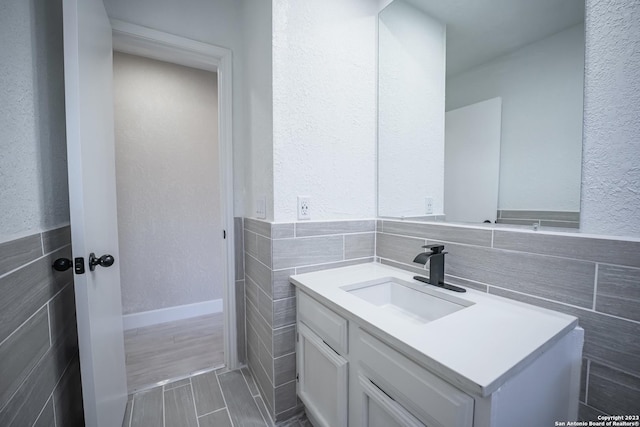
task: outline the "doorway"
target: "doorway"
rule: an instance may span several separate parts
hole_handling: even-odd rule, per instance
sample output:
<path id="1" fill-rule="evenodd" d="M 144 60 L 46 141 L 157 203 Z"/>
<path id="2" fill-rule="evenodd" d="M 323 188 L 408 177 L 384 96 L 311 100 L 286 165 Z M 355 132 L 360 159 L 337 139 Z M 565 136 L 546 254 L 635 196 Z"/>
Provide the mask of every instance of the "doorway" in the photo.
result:
<path id="1" fill-rule="evenodd" d="M 116 140 L 116 160 L 122 293 L 129 393 L 192 374 L 225 366 L 233 370 L 237 366 L 233 283 L 233 237 L 230 174 L 230 68 L 224 69 L 231 53 L 223 49 L 121 22 L 112 22 L 114 46 L 114 92 Z"/>

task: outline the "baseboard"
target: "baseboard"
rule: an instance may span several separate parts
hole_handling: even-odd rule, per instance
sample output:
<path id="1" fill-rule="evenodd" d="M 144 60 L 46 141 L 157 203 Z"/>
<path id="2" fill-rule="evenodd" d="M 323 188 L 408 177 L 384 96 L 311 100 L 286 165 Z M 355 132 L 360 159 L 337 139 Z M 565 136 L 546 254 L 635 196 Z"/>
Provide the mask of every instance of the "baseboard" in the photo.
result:
<path id="1" fill-rule="evenodd" d="M 219 313 L 223 311 L 223 299 L 212 300 L 191 304 L 171 307 L 143 312 L 134 313 L 123 315 L 124 331 L 138 328 L 167 322 L 181 320 L 208 314 Z"/>

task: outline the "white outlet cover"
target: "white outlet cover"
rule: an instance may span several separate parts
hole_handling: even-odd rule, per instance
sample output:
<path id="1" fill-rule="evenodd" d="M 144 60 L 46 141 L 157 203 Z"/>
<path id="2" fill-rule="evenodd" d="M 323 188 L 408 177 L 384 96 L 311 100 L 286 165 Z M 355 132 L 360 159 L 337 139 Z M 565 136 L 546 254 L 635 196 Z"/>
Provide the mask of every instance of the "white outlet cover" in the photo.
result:
<path id="1" fill-rule="evenodd" d="M 426 198 L 425 199 L 425 213 L 428 214 L 433 214 L 433 198 L 429 197 L 428 197 Z"/>
<path id="2" fill-rule="evenodd" d="M 266 219 L 266 199 L 265 197 L 261 197 L 256 199 L 256 213 L 255 211 L 256 218 L 261 219 Z"/>
<path id="3" fill-rule="evenodd" d="M 298 216 L 298 220 L 309 220 L 311 217 L 311 213 L 310 196 L 298 196 L 297 201 L 299 202 L 297 203 L 298 209 L 297 208 Z"/>

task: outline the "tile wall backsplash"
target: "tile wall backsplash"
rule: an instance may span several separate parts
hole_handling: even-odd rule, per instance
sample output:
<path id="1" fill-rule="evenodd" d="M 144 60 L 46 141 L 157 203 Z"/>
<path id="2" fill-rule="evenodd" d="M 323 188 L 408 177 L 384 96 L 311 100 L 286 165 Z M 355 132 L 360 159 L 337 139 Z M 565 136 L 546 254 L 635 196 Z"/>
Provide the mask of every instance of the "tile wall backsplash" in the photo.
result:
<path id="1" fill-rule="evenodd" d="M 520 225 L 530 226 L 535 223 L 539 226 L 567 228 L 571 228 L 575 229 L 579 228 L 580 212 L 558 211 L 542 211 L 520 210 L 497 210 L 497 223 L 503 224 Z"/>
<path id="2" fill-rule="evenodd" d="M 296 320 L 295 288 L 287 281 L 290 275 L 317 270 L 374 261 L 376 220 L 333 221 L 275 224 L 258 220 L 245 218 L 243 239 L 246 300 L 246 327 L 248 363 L 253 372 L 268 409 L 276 421 L 287 420 L 302 408 L 296 396 L 295 324 Z"/>
<path id="3" fill-rule="evenodd" d="M 53 261 L 60 257 L 71 258 L 70 231 L 69 226 L 36 234 L 0 244 L 0 379 L 0 425 L 7 426 L 43 425 L 60 427 L 84 425 L 78 353 L 74 293 L 73 270 L 58 272 L 51 268 Z"/>
<path id="4" fill-rule="evenodd" d="M 424 244 L 443 243 L 448 253 L 446 257 L 446 280 L 452 283 L 577 316 L 585 334 L 580 402 L 580 417 L 584 420 L 593 420 L 599 414 L 637 414 L 640 410 L 640 314 L 640 240 L 589 237 L 578 234 L 455 226 L 448 224 L 426 224 L 389 220 L 377 220 L 376 254 L 380 262 L 413 271 L 422 271 L 411 261 Z"/>

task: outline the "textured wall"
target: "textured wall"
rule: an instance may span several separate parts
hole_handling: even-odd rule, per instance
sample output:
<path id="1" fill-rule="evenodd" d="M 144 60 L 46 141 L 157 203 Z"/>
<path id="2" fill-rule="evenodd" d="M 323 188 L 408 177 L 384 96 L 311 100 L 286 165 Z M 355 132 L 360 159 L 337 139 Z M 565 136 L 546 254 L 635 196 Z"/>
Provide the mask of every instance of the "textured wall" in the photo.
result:
<path id="1" fill-rule="evenodd" d="M 40 425 L 73 427 L 83 425 L 83 417 L 72 272 L 56 273 L 50 266 L 57 257 L 71 257 L 69 227 L 58 227 L 69 222 L 67 175 L 63 65 L 62 6 L 61 0 L 42 0 L 24 1 L 0 0 L 0 170 L 0 426 Z"/>
<path id="2" fill-rule="evenodd" d="M 586 33 L 586 51 L 583 177 L 581 207 L 581 228 L 583 232 L 616 235 L 640 236 L 640 5 L 639 1 L 611 0 L 587 0 Z"/>
<path id="3" fill-rule="evenodd" d="M 214 73 L 120 53 L 114 53 L 114 107 L 116 150 L 116 176 L 118 196 L 118 218 L 123 304 L 123 313 L 128 314 L 221 298 L 224 284 L 222 278 L 222 231 L 218 166 L 217 115 L 217 78 Z"/>
<path id="4" fill-rule="evenodd" d="M 396 0 L 379 15 L 378 148 L 378 216 L 403 217 L 419 216 L 428 213 L 443 214 L 444 184 L 445 67 L 446 26 L 403 0 Z M 433 212 L 427 212 L 425 198 L 433 199 Z"/>
<path id="5" fill-rule="evenodd" d="M 244 212 L 244 194 L 239 189 L 244 188 L 244 174 L 243 170 L 245 162 L 244 145 L 246 124 L 243 103 L 244 81 L 244 67 L 242 63 L 243 35 L 246 29 L 241 16 L 241 1 L 235 0 L 183 0 L 179 1 L 171 0 L 104 0 L 105 7 L 110 18 L 124 21 L 207 43 L 231 49 L 233 53 L 233 144 L 234 170 L 234 211 L 237 216 Z"/>
<path id="6" fill-rule="evenodd" d="M 244 47 L 243 54 L 245 67 L 245 101 L 246 145 L 245 162 L 242 166 L 245 176 L 246 189 L 244 195 L 245 199 L 244 203 L 247 216 L 256 216 L 256 199 L 260 197 L 266 199 L 266 218 L 273 220 L 273 98 L 272 75 L 272 51 L 271 46 L 272 24 L 271 1 L 259 0 L 243 0 L 243 15 L 244 28 L 251 29 L 245 33 Z"/>
<path id="7" fill-rule="evenodd" d="M 0 6 L 0 82 L 0 157 L 0 242 L 15 236 L 52 228 L 69 222 L 66 160 L 66 138 L 65 127 L 61 13 L 59 1 L 50 2 L 39 0 L 31 2 L 2 0 Z"/>
<path id="8" fill-rule="evenodd" d="M 297 195 L 311 196 L 311 219 L 325 219 L 371 217 L 375 216 L 376 76 L 376 41 L 377 3 L 369 0 L 308 0 L 274 0 L 273 5 L 273 122 L 274 218 L 277 222 L 296 220 Z"/>
<path id="9" fill-rule="evenodd" d="M 499 209 L 528 210 L 577 211 L 580 206 L 584 57 L 584 25 L 578 25 L 527 46 L 517 51 L 447 79 L 447 111 L 494 97 L 503 97 L 499 197 Z"/>

